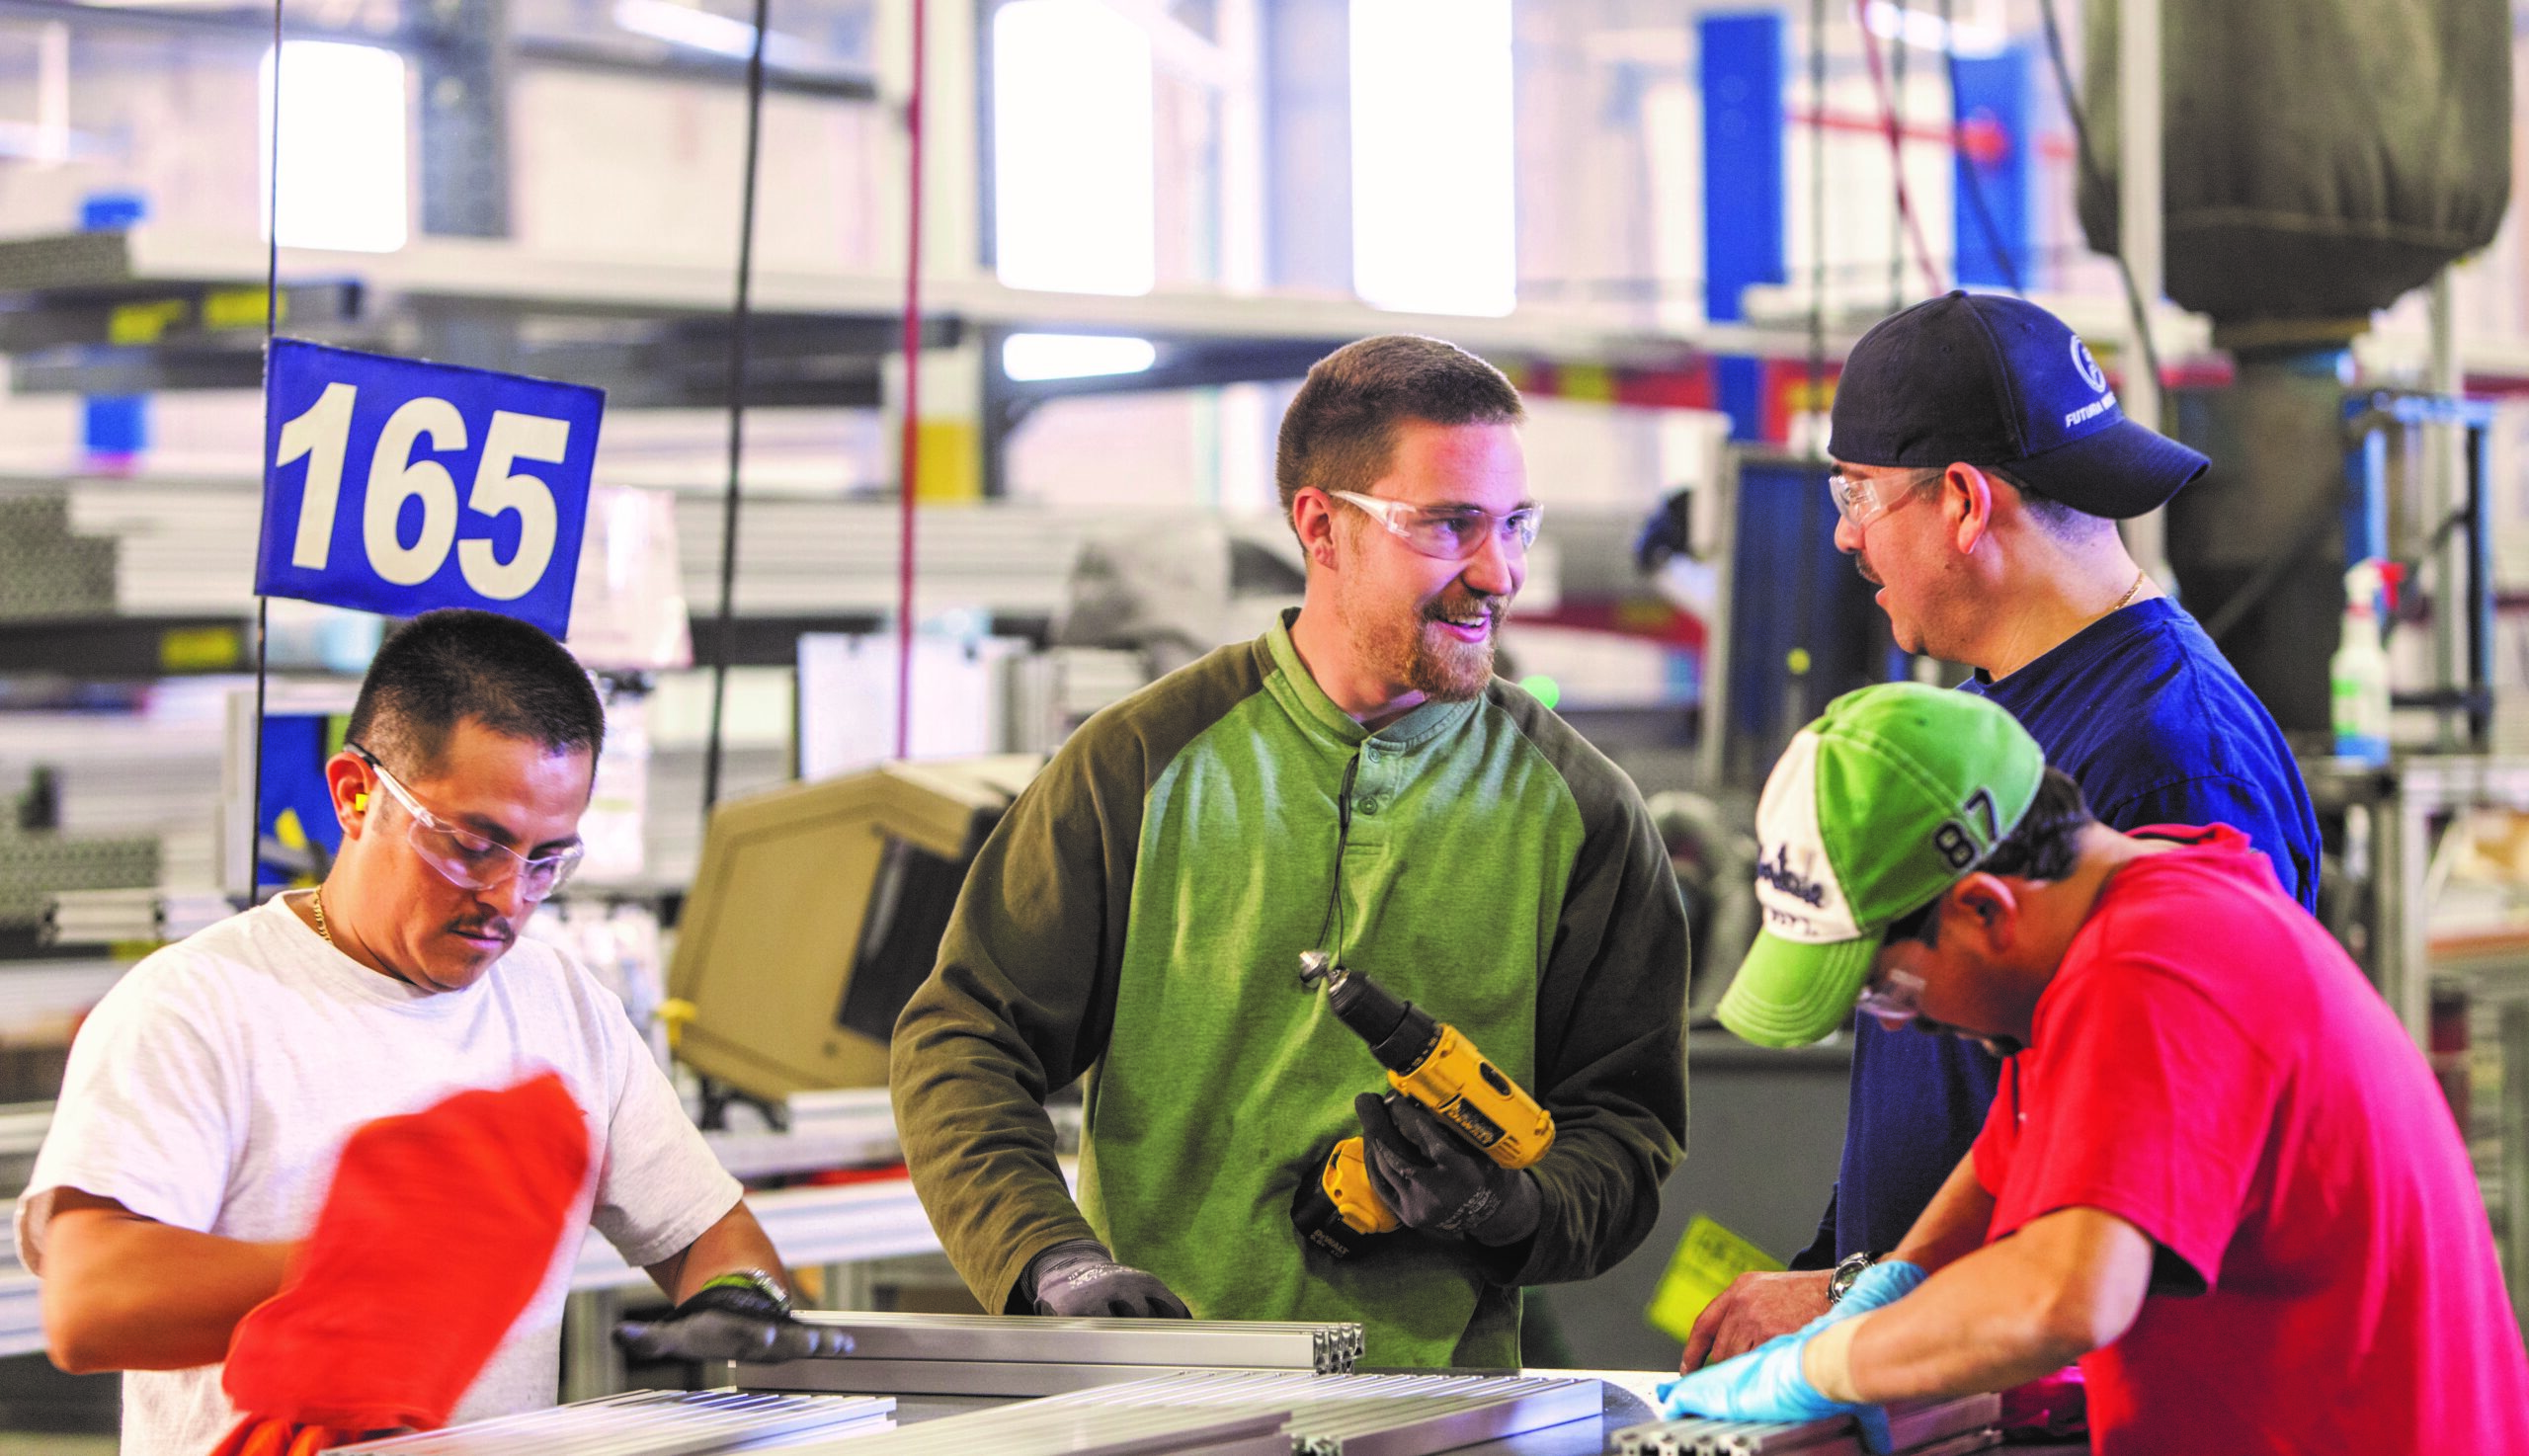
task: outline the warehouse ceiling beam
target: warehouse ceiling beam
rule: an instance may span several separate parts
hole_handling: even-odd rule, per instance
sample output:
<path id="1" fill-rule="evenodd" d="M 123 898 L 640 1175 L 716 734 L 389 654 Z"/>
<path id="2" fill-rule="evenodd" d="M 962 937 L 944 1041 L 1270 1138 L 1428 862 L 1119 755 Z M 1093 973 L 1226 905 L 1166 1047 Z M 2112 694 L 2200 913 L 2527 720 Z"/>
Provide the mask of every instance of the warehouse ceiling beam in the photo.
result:
<path id="1" fill-rule="evenodd" d="M 425 331 L 383 323 L 338 328 L 299 327 L 291 332 L 376 352 L 423 355 L 449 363 L 569 379 L 605 388 L 616 408 L 724 408 L 729 400 L 725 372 L 712 366 L 710 351 L 725 348 L 726 329 L 692 320 L 627 325 L 609 338 L 545 338 L 517 320 L 469 318 L 459 328 L 444 318 Z M 18 394 L 105 394 L 257 388 L 261 379 L 259 337 L 196 337 L 141 346 L 82 344 L 17 352 L 9 386 Z M 881 401 L 881 353 L 837 336 L 833 320 L 791 319 L 769 340 L 757 340 L 745 392 L 749 406 L 775 408 L 876 408 Z M 52 328 L 50 317 L 37 313 L 16 326 L 30 332 Z M 955 323 L 945 321 L 925 337 L 945 342 Z"/>
<path id="2" fill-rule="evenodd" d="M 507 47 L 512 60 L 539 65 L 642 75 L 733 86 L 745 84 L 745 59 L 670 44 L 628 34 L 569 36 L 529 33 L 509 36 Z M 222 40 L 259 51 L 271 44 L 271 11 L 266 7 L 216 9 L 86 4 L 75 0 L 0 0 L 0 17 L 60 22 L 79 29 Z M 766 82 L 769 92 L 857 102 L 873 101 L 878 94 L 875 78 L 863 70 L 807 66 L 768 61 Z M 439 42 L 431 32 L 380 32 L 363 27 L 338 27 L 285 19 L 284 38 L 366 44 L 414 52 Z"/>

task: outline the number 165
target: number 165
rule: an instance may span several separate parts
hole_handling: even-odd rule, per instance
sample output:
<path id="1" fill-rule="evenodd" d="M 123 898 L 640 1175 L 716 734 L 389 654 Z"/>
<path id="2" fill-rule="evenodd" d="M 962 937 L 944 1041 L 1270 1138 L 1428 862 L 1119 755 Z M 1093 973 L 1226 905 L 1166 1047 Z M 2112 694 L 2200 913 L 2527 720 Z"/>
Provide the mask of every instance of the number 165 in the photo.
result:
<path id="1" fill-rule="evenodd" d="M 493 412 L 466 507 L 489 518 L 514 511 L 520 518 L 519 546 L 507 562 L 498 559 L 489 538 L 455 539 L 458 510 L 454 481 L 436 460 L 412 458 L 420 442 L 441 452 L 466 448 L 467 426 L 456 408 L 445 399 L 423 395 L 402 404 L 388 419 L 371 453 L 362 515 L 362 536 L 367 560 L 381 580 L 404 587 L 426 582 L 442 569 L 453 544 L 466 584 L 487 599 L 507 601 L 523 597 L 541 579 L 553 555 L 558 523 L 553 495 L 543 481 L 511 470 L 521 460 L 560 463 L 565 457 L 570 423 L 560 419 L 503 411 Z M 323 572 L 329 560 L 358 386 L 334 381 L 308 410 L 282 425 L 276 468 L 308 460 L 290 561 L 295 567 Z M 409 546 L 400 539 L 399 519 L 407 498 L 423 503 L 421 530 Z"/>

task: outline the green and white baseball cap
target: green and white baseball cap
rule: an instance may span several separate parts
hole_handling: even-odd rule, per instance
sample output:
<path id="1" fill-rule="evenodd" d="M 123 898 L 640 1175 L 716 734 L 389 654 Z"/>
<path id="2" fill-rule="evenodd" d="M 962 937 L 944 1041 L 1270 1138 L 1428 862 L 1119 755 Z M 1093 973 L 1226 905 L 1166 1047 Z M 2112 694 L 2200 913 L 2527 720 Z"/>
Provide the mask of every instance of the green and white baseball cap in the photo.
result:
<path id="1" fill-rule="evenodd" d="M 1893 683 L 1846 693 L 1796 736 L 1768 777 L 1757 810 L 1757 895 L 1764 924 L 1717 1011 L 1722 1024 L 1751 1043 L 1789 1047 L 1815 1042 L 1840 1026 L 1852 1010 L 1888 925 L 1931 901 L 1973 870 L 2020 822 L 2037 793 L 2046 766 L 2039 747 L 2006 711 L 1977 694 Z"/>

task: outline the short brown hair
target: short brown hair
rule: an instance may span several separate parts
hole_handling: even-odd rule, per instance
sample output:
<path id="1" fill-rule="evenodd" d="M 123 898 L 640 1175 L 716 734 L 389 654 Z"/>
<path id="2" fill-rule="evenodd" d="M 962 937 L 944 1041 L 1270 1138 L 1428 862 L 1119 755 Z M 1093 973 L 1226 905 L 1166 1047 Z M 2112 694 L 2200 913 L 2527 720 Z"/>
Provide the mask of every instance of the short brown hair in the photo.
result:
<path id="1" fill-rule="evenodd" d="M 1518 423 L 1526 417 L 1517 391 L 1500 369 L 1453 344 L 1418 335 L 1385 335 L 1354 341 L 1314 364 L 1283 417 L 1278 436 L 1276 477 L 1285 520 L 1300 489 L 1366 491 L 1386 470 L 1393 453 L 1396 425 L 1411 418 L 1444 426 Z"/>

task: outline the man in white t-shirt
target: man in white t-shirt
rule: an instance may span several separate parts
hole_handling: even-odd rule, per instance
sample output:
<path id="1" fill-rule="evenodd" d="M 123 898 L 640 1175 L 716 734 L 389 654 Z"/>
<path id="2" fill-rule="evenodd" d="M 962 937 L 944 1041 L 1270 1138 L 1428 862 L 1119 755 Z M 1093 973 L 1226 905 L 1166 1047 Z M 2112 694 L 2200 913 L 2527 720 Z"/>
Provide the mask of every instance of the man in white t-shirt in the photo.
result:
<path id="1" fill-rule="evenodd" d="M 560 1076 L 589 1124 L 593 1171 L 540 1289 L 455 1410 L 458 1421 L 541 1407 L 556 1399 L 561 1312 L 583 1229 L 592 1225 L 679 1303 L 675 1316 L 629 1334 L 637 1351 L 695 1359 L 828 1354 L 833 1335 L 791 1320 L 778 1255 L 691 1122 L 621 1008 L 585 970 L 518 930 L 581 856 L 577 831 L 604 732 L 603 708 L 585 671 L 535 627 L 488 612 L 439 611 L 417 618 L 382 646 L 363 686 L 343 747 L 325 766 L 344 843 L 321 888 L 286 895 L 161 950 L 136 965 L 89 1016 L 73 1048 L 55 1118 L 16 1215 L 19 1254 L 39 1275 L 49 1354 L 65 1371 L 124 1370 L 123 1456 L 201 1456 L 236 1421 L 219 1369 L 239 1320 L 279 1289 L 291 1248 L 313 1224 L 345 1138 L 365 1122 L 420 1109 L 460 1089 L 507 1087 L 548 1067 Z M 454 1263 L 468 1254 L 416 1226 L 412 1247 Z"/>

